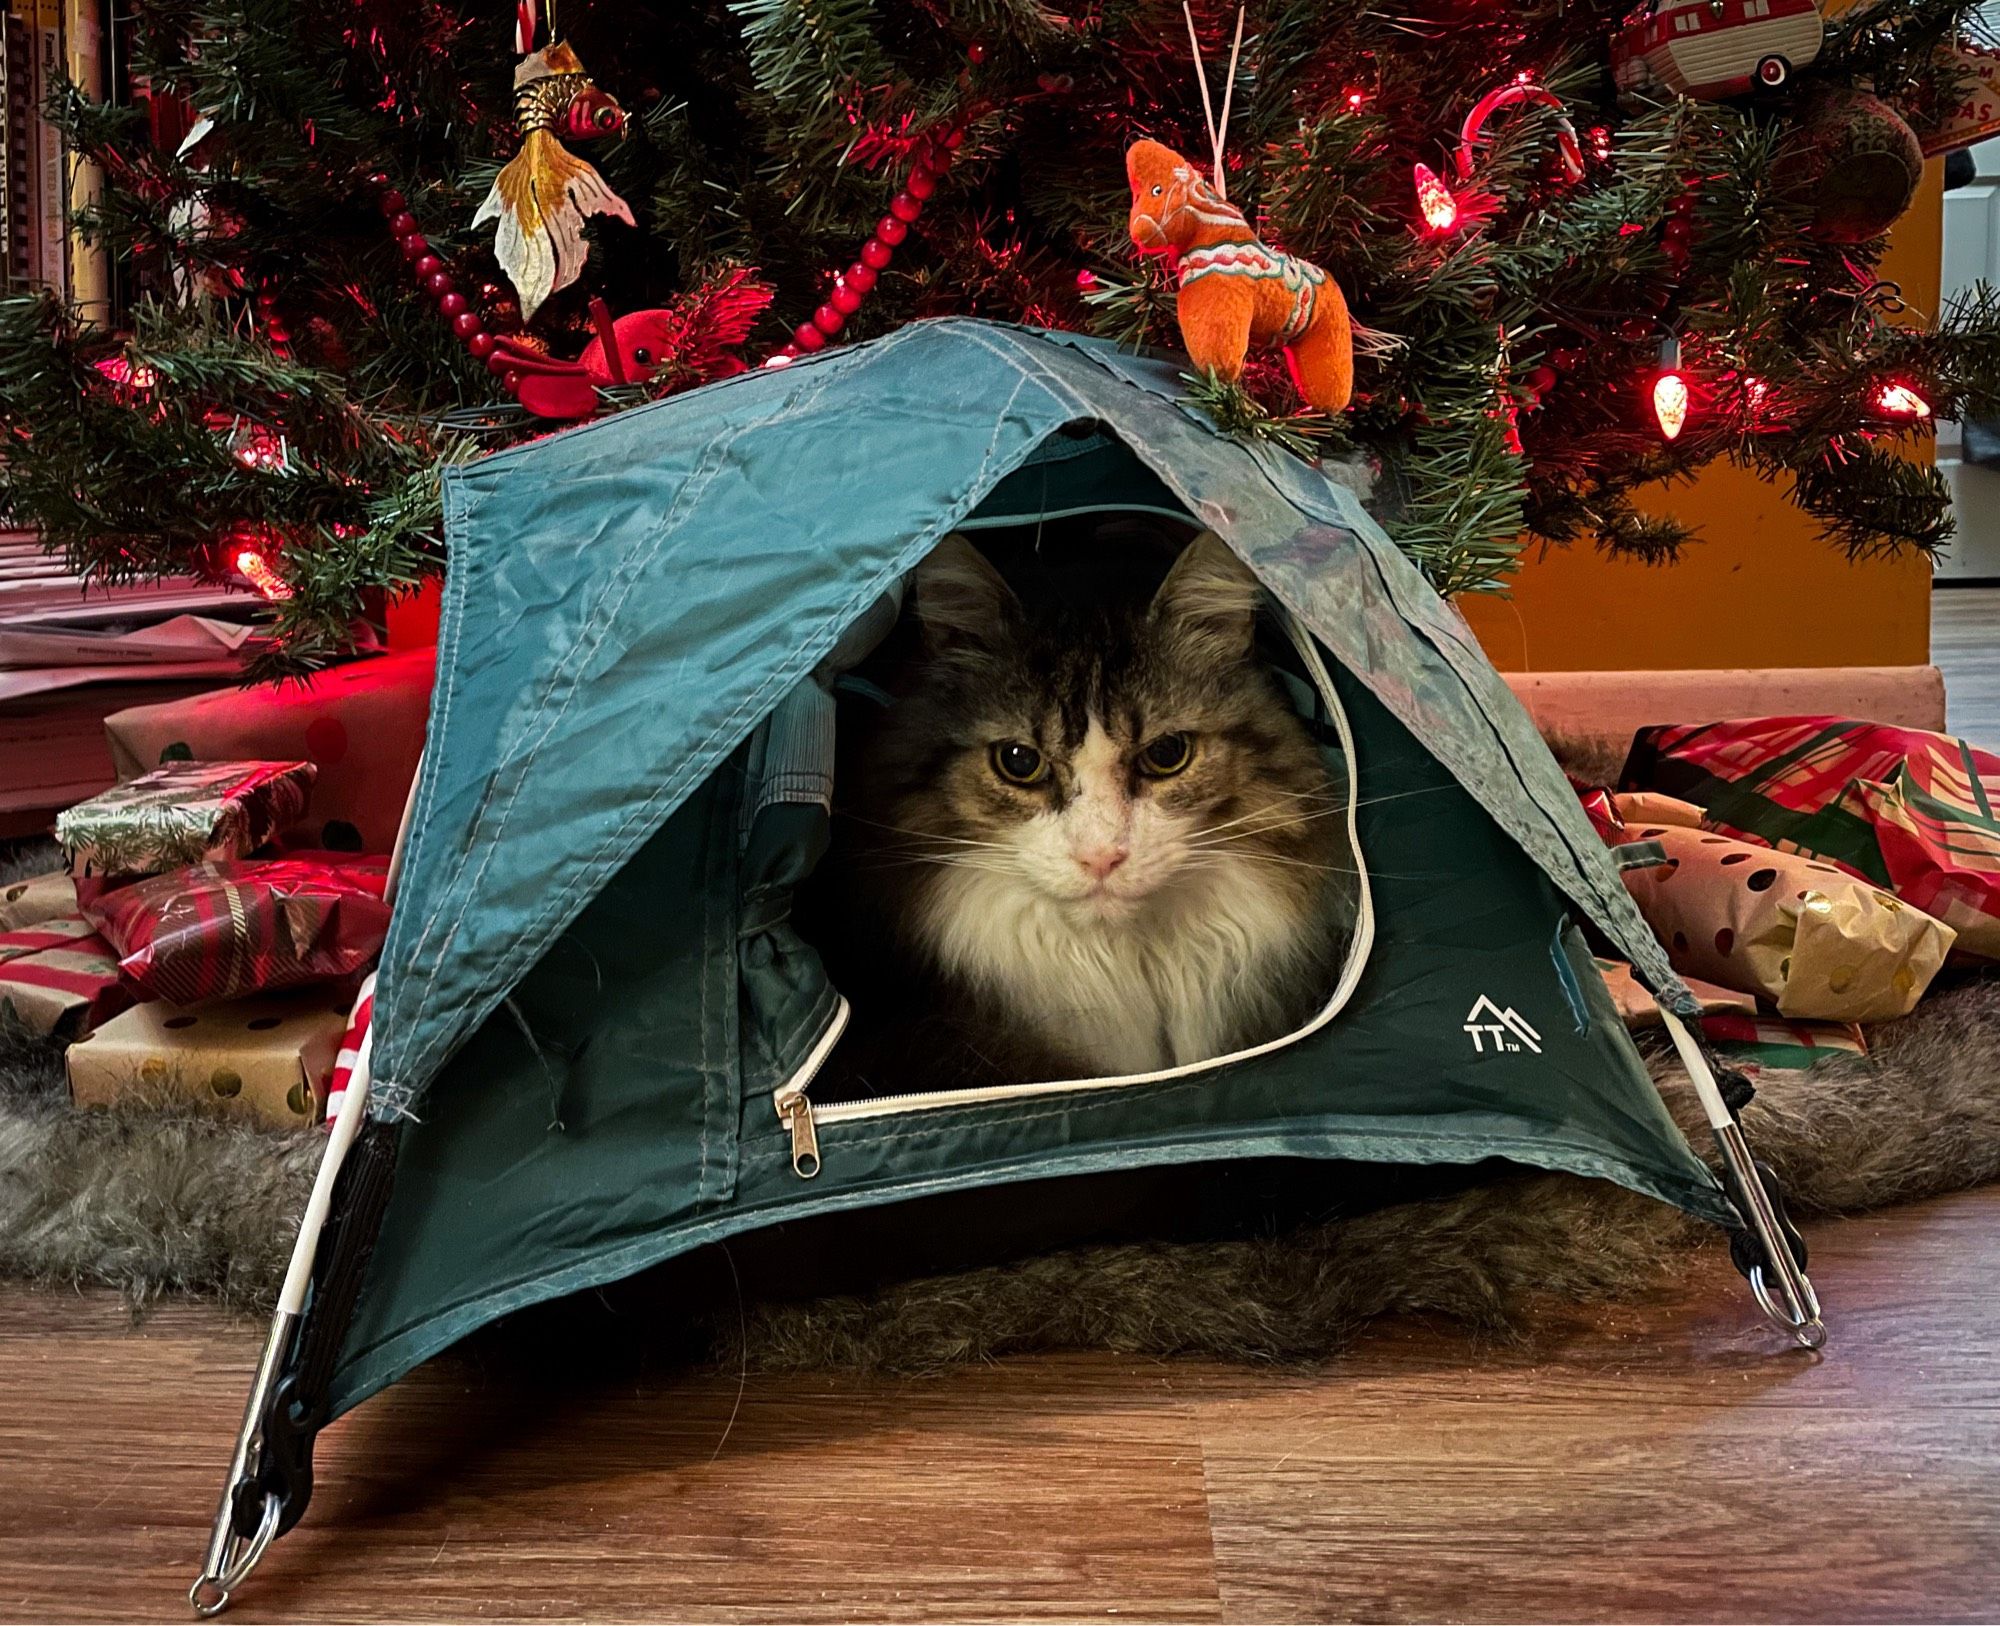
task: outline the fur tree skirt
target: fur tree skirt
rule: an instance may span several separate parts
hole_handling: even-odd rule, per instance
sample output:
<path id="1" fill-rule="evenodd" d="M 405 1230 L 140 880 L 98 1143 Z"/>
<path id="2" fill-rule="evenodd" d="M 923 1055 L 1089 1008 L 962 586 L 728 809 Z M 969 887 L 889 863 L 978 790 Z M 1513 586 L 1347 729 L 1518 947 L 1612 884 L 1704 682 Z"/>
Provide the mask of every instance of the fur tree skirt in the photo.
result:
<path id="1" fill-rule="evenodd" d="M 717 1356 L 764 1372 L 840 1366 L 907 1372 L 1027 1350 L 1077 1348 L 1259 1360 L 1309 1360 L 1334 1354 L 1373 1318 L 1409 1310 L 1453 1318 L 1489 1335 L 1526 1329 L 1536 1301 L 1602 1299 L 1652 1288 L 1720 1234 L 1666 1206 L 1600 1181 L 1508 1171 L 1437 1196 L 1209 1240 L 1100 1242 L 947 1273 L 920 1273 L 840 1296 L 776 1297 L 732 1258 L 705 1249 L 655 1303 Z M 0 1057 L 0 1274 L 46 1283 L 115 1285 L 138 1306 L 161 1294 L 199 1294 L 254 1312 L 273 1300 L 324 1139 L 319 1132 L 272 1134 L 173 1109 L 80 1113 L 69 1106 L 59 1056 L 33 1051 Z M 1742 1119 L 1753 1148 L 1777 1173 L 1795 1214 L 1843 1214 L 1956 1190 L 2000 1177 L 2000 979 L 1982 978 L 1939 990 L 1909 1018 L 1873 1029 L 1867 1058 L 1834 1057 L 1809 1073 L 1767 1073 Z M 1669 1102 L 1699 1147 L 1709 1144 L 1689 1084 L 1669 1055 L 1649 1058 Z M 685 1288 L 709 1259 L 707 1308 Z"/>

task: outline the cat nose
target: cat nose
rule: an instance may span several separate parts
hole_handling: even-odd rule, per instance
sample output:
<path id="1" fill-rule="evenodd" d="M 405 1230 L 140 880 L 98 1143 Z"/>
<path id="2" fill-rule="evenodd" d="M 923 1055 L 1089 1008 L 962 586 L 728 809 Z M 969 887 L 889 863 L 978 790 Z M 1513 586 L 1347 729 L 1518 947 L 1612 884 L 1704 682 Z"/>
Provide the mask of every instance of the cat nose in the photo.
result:
<path id="1" fill-rule="evenodd" d="M 1122 845 L 1101 847 L 1074 853 L 1076 863 L 1095 880 L 1102 881 L 1127 860 L 1130 850 Z"/>

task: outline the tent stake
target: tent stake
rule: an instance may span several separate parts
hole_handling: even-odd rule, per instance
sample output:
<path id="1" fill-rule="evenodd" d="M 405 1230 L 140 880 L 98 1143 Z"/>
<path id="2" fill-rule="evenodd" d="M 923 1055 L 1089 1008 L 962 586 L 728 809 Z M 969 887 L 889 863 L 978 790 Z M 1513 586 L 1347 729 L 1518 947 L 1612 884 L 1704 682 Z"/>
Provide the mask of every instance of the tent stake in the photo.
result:
<path id="1" fill-rule="evenodd" d="M 1731 1115 L 1705 1056 L 1684 1023 L 1661 1001 L 1660 1010 L 1670 1038 L 1691 1079 L 1736 1190 L 1748 1212 L 1742 1216 L 1755 1235 L 1775 1277 L 1782 1305 L 1774 1300 L 1762 1265 L 1753 1266 L 1747 1273 L 1753 1295 L 1768 1318 L 1809 1350 L 1818 1351 L 1827 1339 L 1819 1302 L 1811 1281 L 1799 1265 L 1783 1233 L 1783 1226 L 1760 1176 L 1739 1125 Z"/>
<path id="2" fill-rule="evenodd" d="M 292 1354 L 306 1307 L 319 1241 L 328 1219 L 336 1180 L 365 1119 L 372 1074 L 373 1021 L 361 1038 L 347 1091 L 328 1139 L 290 1259 L 264 1350 L 253 1378 L 201 1572 L 189 1590 L 189 1601 L 197 1616 L 212 1617 L 226 1609 L 233 1591 L 256 1568 L 275 1536 L 282 1505 L 277 1494 L 267 1489 L 254 1531 L 246 1535 L 237 1526 L 237 1503 L 244 1489 L 255 1485 L 256 1459 L 263 1443 L 263 1415 Z M 398 827 L 384 897 L 393 905 L 424 762 L 420 757 Z"/>

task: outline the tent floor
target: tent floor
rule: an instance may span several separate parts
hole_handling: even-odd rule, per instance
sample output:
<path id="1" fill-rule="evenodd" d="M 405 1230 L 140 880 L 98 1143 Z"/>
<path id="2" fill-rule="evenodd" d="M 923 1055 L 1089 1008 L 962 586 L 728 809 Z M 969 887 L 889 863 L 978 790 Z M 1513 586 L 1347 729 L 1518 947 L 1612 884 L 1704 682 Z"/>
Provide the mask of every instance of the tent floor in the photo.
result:
<path id="1" fill-rule="evenodd" d="M 1671 1293 L 1614 1308 L 1551 1313 L 1533 1349 L 1470 1351 L 1458 1333 L 1391 1321 L 1315 1376 L 1099 1355 L 1025 1359 L 925 1380 L 718 1378 L 669 1371 L 524 1376 L 454 1354 L 421 1370 L 327 1432 L 320 1451 L 321 1486 L 305 1525 L 277 1546 L 229 1618 L 1043 1619 L 1115 1613 L 1152 1619 L 1994 1619 L 2000 1607 L 2000 1449 L 1990 1424 L 2000 1400 L 2000 1307 L 1989 1278 L 2000 1249 L 2000 1186 L 1810 1229 L 1814 1271 L 1834 1333 L 1824 1361 L 1782 1353 L 1715 1246 Z M 6 1290 L 0 1309 L 0 1619 L 187 1619 L 182 1595 L 196 1561 L 261 1330 L 203 1305 L 165 1304 L 134 1332 L 116 1296 Z"/>

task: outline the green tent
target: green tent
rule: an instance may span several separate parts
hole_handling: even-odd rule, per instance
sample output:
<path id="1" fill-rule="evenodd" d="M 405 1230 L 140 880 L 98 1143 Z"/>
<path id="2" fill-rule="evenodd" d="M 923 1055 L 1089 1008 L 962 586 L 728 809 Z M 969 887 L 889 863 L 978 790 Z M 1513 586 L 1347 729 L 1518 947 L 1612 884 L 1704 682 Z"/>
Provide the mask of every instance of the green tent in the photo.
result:
<path id="1" fill-rule="evenodd" d="M 363 1064 L 335 1130 L 247 1414 L 196 1605 L 210 1612 L 306 1505 L 315 1430 L 483 1323 L 759 1226 L 958 1189 L 1143 1166 L 1254 1158 L 1466 1165 L 1491 1158 L 1613 1180 L 1736 1230 L 1759 1299 L 1803 1340 L 1819 1337 L 1816 1306 L 1698 1048 L 1673 1021 L 1733 1173 L 1726 1189 L 1673 1126 L 1605 992 L 1579 924 L 1594 924 L 1673 1014 L 1694 1010 L 1549 752 L 1462 624 L 1332 474 L 1224 434 L 1183 404 L 1175 367 L 1075 337 L 952 318 L 726 381 L 445 471 L 448 569 L 429 740 L 412 803 Z M 790 922 L 789 896 L 824 846 L 836 676 L 892 619 L 903 578 L 948 532 L 1119 509 L 1169 514 L 1216 532 L 1256 571 L 1348 788 L 1350 831 L 1367 873 L 1354 951 L 1320 1015 L 1288 1039 L 1173 1073 L 815 1105 L 811 1074 L 836 1041 L 845 1003 Z"/>

